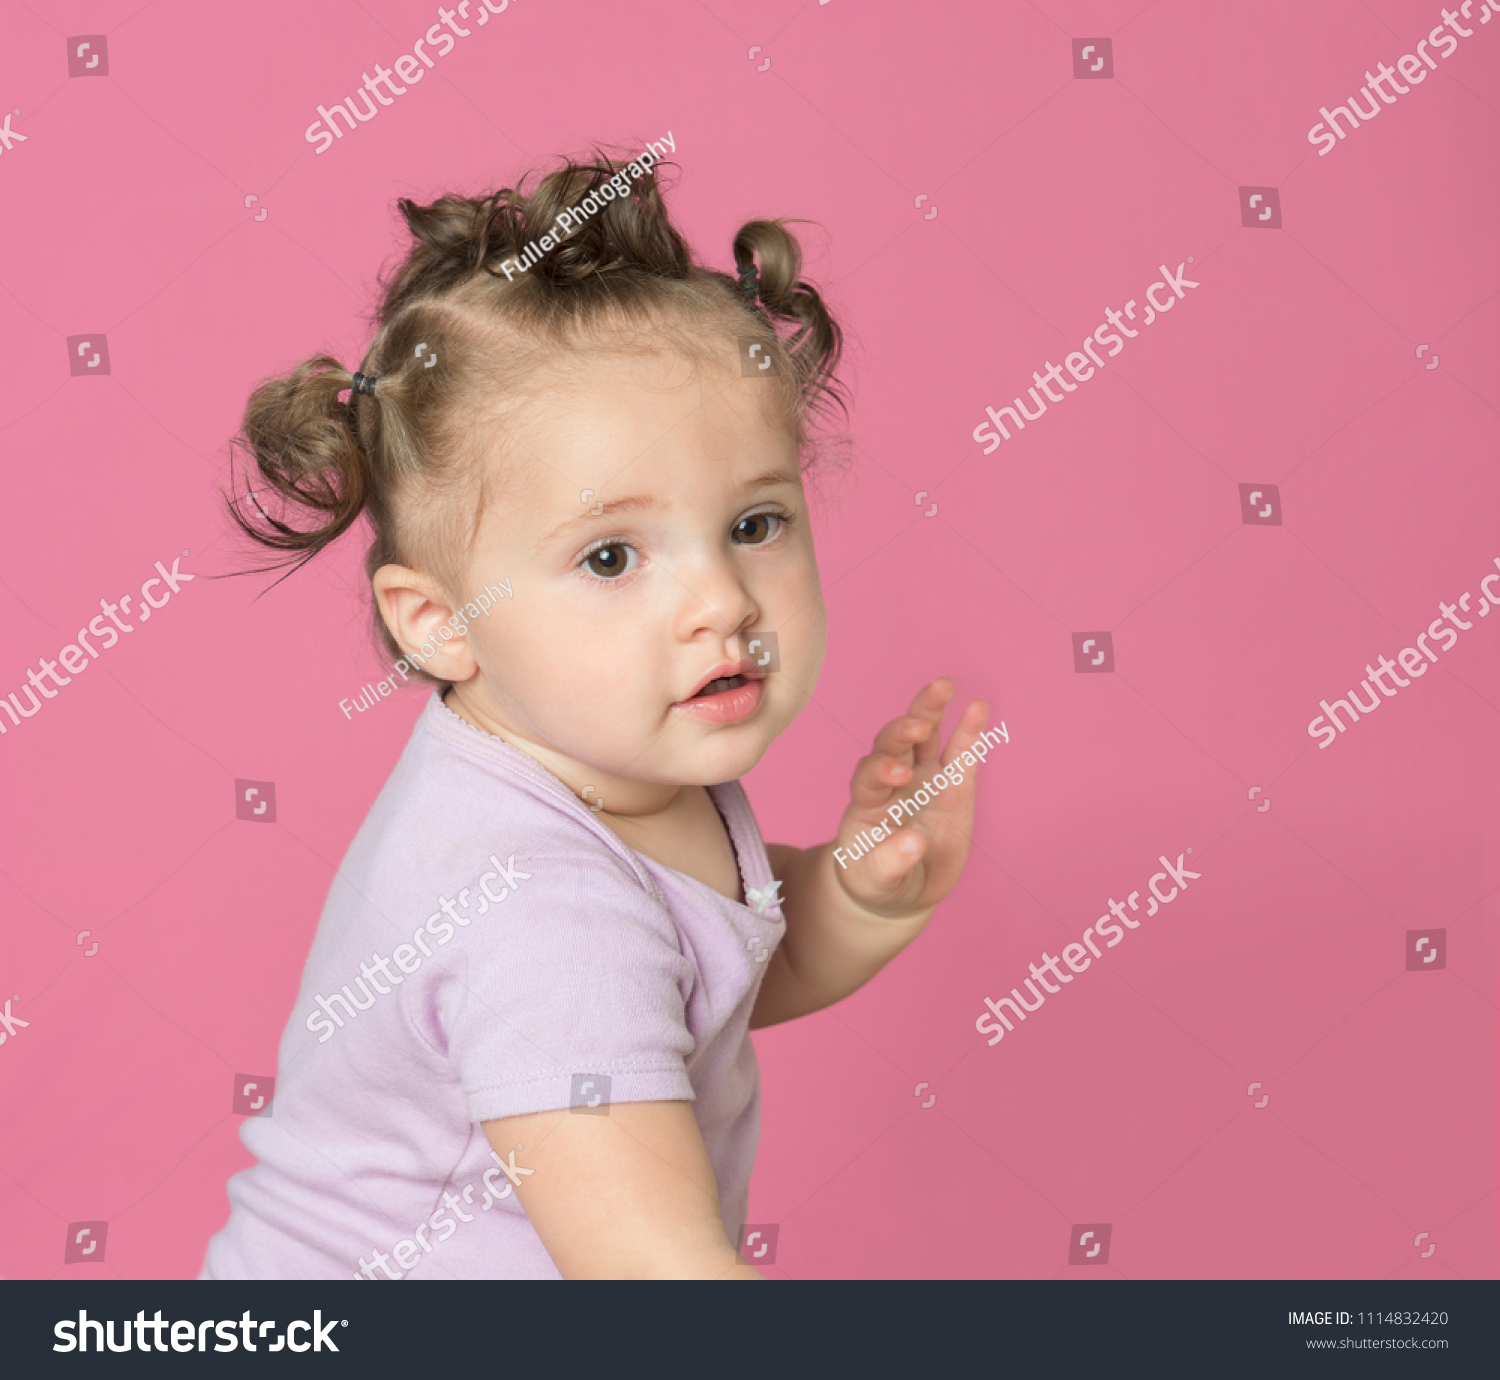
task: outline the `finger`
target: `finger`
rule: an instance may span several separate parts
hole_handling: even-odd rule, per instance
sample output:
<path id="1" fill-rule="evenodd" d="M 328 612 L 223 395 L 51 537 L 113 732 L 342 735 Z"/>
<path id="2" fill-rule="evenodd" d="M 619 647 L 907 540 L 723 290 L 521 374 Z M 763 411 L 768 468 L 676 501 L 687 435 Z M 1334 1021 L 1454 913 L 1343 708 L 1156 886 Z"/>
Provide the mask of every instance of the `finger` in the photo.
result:
<path id="1" fill-rule="evenodd" d="M 979 739 L 988 714 L 987 702 L 975 699 L 967 706 L 944 751 L 942 761 L 924 769 L 920 763 L 914 779 L 925 783 L 929 774 L 935 782 L 958 763 L 956 771 L 962 778 L 955 786 L 950 775 L 947 786 L 933 793 L 933 798 L 924 809 L 935 816 L 960 814 L 965 815 L 972 811 L 977 781 L 977 762 L 972 766 L 959 761 L 964 751 Z"/>
<path id="2" fill-rule="evenodd" d="M 874 751 L 902 758 L 911 752 L 915 745 L 929 738 L 935 730 L 931 720 L 914 715 L 904 715 L 884 725 L 877 735 L 874 744 Z"/>
<path id="3" fill-rule="evenodd" d="M 921 689 L 911 702 L 910 715 L 931 723 L 931 731 L 925 739 L 917 744 L 914 749 L 915 760 L 918 766 L 939 761 L 939 732 L 945 708 L 954 693 L 954 682 L 948 677 L 940 677 Z"/>
<path id="4" fill-rule="evenodd" d="M 893 794 L 908 784 L 912 778 L 912 769 L 897 757 L 883 753 L 875 753 L 859 760 L 851 781 L 851 803 L 857 810 L 877 816 L 884 811 Z"/>
<path id="5" fill-rule="evenodd" d="M 942 761 L 946 766 L 980 739 L 988 719 L 989 709 L 987 702 L 977 698 L 968 705 L 943 751 Z"/>
<path id="6" fill-rule="evenodd" d="M 857 864 L 865 869 L 860 881 L 873 899 L 894 897 L 907 883 L 912 872 L 927 851 L 928 843 L 920 831 L 914 828 L 906 828 L 879 843 L 871 854 Z"/>

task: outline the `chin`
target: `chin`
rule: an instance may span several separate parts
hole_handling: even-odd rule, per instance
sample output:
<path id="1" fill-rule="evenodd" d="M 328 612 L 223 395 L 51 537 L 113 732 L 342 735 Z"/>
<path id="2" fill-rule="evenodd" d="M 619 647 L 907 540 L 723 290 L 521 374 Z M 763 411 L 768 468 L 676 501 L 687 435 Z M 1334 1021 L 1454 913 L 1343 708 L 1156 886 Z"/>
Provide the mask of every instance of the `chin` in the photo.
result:
<path id="1" fill-rule="evenodd" d="M 760 761 L 779 732 L 766 732 L 761 725 L 748 725 L 734 740 L 726 740 L 722 737 L 703 745 L 694 756 L 700 765 L 684 774 L 684 784 L 710 785 L 739 778 L 749 773 Z"/>

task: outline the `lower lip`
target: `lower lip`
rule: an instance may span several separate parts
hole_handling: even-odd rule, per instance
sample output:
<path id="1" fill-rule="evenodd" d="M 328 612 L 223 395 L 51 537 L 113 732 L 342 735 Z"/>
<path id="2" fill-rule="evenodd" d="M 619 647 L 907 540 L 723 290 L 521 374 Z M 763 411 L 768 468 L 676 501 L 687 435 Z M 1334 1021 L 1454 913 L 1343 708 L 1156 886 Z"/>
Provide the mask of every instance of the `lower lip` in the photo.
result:
<path id="1" fill-rule="evenodd" d="M 763 680 L 749 680 L 744 685 L 709 696 L 698 697 L 675 703 L 673 708 L 702 721 L 713 724 L 730 724 L 739 722 L 751 716 L 760 706 L 764 691 Z"/>

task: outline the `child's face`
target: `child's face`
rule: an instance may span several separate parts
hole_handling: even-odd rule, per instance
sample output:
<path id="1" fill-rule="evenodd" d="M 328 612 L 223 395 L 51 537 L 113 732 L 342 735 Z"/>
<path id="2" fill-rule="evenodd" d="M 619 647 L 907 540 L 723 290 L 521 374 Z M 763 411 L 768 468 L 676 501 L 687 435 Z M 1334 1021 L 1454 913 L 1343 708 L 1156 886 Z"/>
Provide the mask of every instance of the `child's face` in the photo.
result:
<path id="1" fill-rule="evenodd" d="M 676 784 L 710 784 L 742 776 L 801 710 L 816 683 L 825 647 L 825 614 L 795 445 L 784 427 L 763 416 L 759 381 L 716 368 L 694 371 L 675 355 L 610 357 L 549 381 L 542 403 L 506 428 L 507 445 L 490 455 L 489 503 L 480 524 L 464 593 L 507 579 L 514 593 L 467 628 L 473 675 L 455 685 L 448 704 L 479 725 L 526 747 L 565 778 L 575 765 L 589 768 L 611 808 L 603 777 Z M 747 671 L 742 687 L 694 699 L 707 680 Z M 749 664 L 768 656 L 765 641 L 746 659 L 752 637 L 774 633 L 779 670 Z"/>

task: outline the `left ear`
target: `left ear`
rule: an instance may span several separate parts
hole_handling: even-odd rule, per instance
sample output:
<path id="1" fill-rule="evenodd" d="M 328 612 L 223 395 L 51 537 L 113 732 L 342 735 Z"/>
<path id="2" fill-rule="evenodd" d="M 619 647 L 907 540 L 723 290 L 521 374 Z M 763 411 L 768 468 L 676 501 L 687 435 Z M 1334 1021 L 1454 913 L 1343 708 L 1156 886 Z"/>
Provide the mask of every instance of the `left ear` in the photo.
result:
<path id="1" fill-rule="evenodd" d="M 437 582 L 423 573 L 405 566 L 387 565 L 376 570 L 372 580 L 375 600 L 383 620 L 405 655 L 421 669 L 441 679 L 456 682 L 470 680 L 479 668 L 465 636 L 458 633 L 458 626 L 467 629 L 467 619 L 458 614 Z"/>

